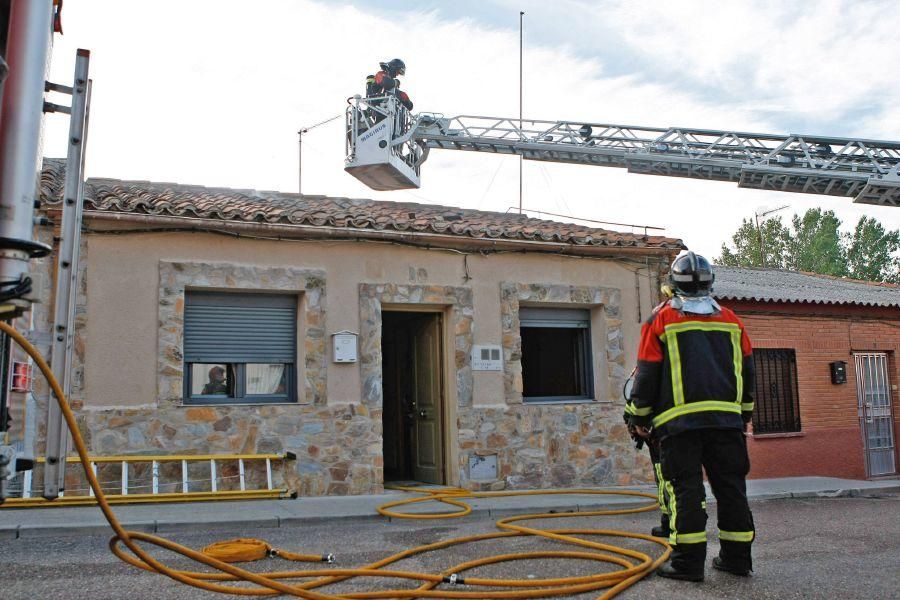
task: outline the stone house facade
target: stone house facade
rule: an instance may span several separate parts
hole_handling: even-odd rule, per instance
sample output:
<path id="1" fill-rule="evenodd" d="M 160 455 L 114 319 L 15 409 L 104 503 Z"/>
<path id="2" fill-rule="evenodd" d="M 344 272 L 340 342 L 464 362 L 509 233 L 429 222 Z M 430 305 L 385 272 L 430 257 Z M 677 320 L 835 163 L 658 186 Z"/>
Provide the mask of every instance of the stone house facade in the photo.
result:
<path id="1" fill-rule="evenodd" d="M 900 470 L 896 439 L 900 430 L 900 411 L 897 404 L 900 375 L 897 358 L 900 347 L 900 286 L 867 282 L 773 269 L 716 267 L 715 295 L 743 319 L 755 349 L 757 373 L 757 395 L 753 431 L 748 444 L 751 460 L 751 478 L 825 476 L 858 479 L 896 476 Z"/>
<path id="2" fill-rule="evenodd" d="M 86 185 L 71 399 L 92 454 L 292 453 L 298 457 L 281 475 L 286 485 L 302 495 L 379 493 L 392 480 L 423 479 L 475 489 L 507 489 L 644 483 L 652 480 L 645 453 L 635 452 L 622 421 L 622 388 L 634 356 L 641 322 L 657 302 L 660 276 L 682 246 L 680 240 L 451 207 L 91 178 Z M 258 359 L 282 379 L 264 379 L 254 358 L 203 359 L 204 343 L 223 335 L 253 313 L 288 315 L 295 340 L 286 359 Z M 45 352 L 49 346 L 52 312 L 49 302 L 55 255 L 39 262 L 35 290 L 48 301 L 34 308 L 30 336 Z M 62 179 L 58 164 L 48 161 L 41 180 L 42 209 L 58 222 Z M 265 355 L 270 333 L 252 330 L 253 319 L 241 335 L 251 347 L 259 334 Z M 37 381 L 37 415 L 47 405 L 47 389 Z M 210 386 L 217 367 L 229 380 L 217 390 Z M 351 359 L 337 359 L 338 335 L 350 350 Z M 575 385 L 556 376 L 559 369 L 575 369 Z M 33 445 L 39 454 L 43 444 L 39 421 Z M 251 389 L 260 380 L 270 387 L 255 397 Z M 221 298 L 234 299 L 235 309 L 217 305 Z M 205 327 L 204 315 L 213 315 L 215 328 Z M 290 299 L 288 313 L 275 304 Z"/>

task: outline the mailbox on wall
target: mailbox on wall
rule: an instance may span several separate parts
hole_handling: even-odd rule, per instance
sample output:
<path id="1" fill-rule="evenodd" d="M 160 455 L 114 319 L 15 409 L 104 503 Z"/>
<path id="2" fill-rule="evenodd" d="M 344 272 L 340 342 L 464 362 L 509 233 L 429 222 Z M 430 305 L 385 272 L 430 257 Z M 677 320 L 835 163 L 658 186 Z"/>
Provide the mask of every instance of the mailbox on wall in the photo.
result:
<path id="1" fill-rule="evenodd" d="M 357 333 L 345 330 L 332 334 L 333 362 L 338 363 L 353 363 L 357 362 Z"/>
<path id="2" fill-rule="evenodd" d="M 836 361 L 830 363 L 831 381 L 834 384 L 843 384 L 847 383 L 847 374 L 846 370 L 847 364 L 845 361 Z"/>

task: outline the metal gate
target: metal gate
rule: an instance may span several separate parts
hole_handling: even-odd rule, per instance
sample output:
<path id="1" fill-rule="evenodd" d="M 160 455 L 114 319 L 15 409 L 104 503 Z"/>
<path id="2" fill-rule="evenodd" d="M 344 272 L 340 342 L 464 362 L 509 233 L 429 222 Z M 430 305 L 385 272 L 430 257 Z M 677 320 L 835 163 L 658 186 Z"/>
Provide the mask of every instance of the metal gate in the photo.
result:
<path id="1" fill-rule="evenodd" d="M 888 357 L 886 353 L 854 353 L 857 380 L 858 412 L 865 449 L 865 455 L 868 476 L 892 475 L 896 472 L 893 424 L 888 365 Z"/>

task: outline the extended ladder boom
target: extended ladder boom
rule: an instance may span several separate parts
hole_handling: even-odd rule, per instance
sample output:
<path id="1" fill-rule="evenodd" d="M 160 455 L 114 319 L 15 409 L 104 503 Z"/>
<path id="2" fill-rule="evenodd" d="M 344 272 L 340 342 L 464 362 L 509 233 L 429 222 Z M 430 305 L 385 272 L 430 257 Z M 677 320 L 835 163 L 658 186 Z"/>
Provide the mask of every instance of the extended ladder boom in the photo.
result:
<path id="1" fill-rule="evenodd" d="M 900 207 L 900 142 L 798 135 L 780 135 L 683 128 L 660 128 L 561 121 L 539 121 L 473 116 L 444 117 L 423 113 L 404 117 L 409 120 L 404 126 L 395 120 L 397 134 L 387 143 L 388 149 L 402 153 L 402 145 L 419 147 L 419 160 L 409 160 L 411 175 L 401 186 L 375 189 L 399 189 L 419 186 L 418 175 L 429 149 L 447 149 L 518 155 L 527 159 L 626 168 L 629 172 L 710 180 L 736 182 L 740 187 L 850 197 L 856 202 Z M 347 170 L 354 174 L 354 146 L 348 144 Z"/>

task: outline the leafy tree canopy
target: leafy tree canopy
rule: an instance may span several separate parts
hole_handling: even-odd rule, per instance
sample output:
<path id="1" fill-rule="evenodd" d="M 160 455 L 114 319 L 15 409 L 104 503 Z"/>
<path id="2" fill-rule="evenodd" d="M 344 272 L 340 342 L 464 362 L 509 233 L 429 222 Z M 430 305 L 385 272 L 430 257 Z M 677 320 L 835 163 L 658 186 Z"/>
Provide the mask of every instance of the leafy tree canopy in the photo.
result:
<path id="1" fill-rule="evenodd" d="M 757 223 L 755 219 L 744 219 L 731 240 L 731 245 L 722 244 L 722 255 L 715 261 L 726 266 L 761 266 L 790 269 L 871 281 L 900 283 L 900 230 L 887 231 L 877 219 L 862 216 L 851 233 L 840 232 L 841 221 L 831 210 L 810 209 L 802 216 L 795 214 L 787 226 L 779 216 Z"/>

